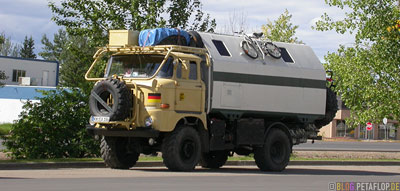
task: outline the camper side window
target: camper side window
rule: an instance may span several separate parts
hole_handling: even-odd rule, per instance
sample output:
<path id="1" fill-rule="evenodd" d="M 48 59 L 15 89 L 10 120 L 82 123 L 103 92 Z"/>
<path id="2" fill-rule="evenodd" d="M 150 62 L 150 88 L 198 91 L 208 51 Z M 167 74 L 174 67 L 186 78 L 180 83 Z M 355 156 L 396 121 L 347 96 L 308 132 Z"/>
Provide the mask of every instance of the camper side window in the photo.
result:
<path id="1" fill-rule="evenodd" d="M 284 48 L 280 48 L 281 50 L 282 59 L 286 62 L 289 63 L 294 63 L 294 62 L 291 56 L 288 51 Z"/>
<path id="2" fill-rule="evenodd" d="M 220 55 L 223 56 L 231 56 L 225 45 L 222 41 L 218 40 L 212 40 L 212 41 Z"/>

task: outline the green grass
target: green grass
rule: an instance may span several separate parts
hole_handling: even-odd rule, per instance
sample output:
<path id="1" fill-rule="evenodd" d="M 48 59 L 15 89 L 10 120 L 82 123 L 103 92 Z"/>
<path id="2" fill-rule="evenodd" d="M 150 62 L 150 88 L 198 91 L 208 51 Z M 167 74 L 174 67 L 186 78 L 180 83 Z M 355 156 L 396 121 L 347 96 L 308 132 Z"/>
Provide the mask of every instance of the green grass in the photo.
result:
<path id="1" fill-rule="evenodd" d="M 143 157 L 139 157 L 139 160 L 137 161 L 141 162 L 156 161 L 162 161 L 162 157 L 150 156 L 145 156 Z"/>
<path id="2" fill-rule="evenodd" d="M 100 158 L 59 158 L 57 159 L 20 159 L 4 160 L 0 160 L 0 163 L 48 163 L 65 162 L 89 162 L 100 161 L 104 161 Z"/>
<path id="3" fill-rule="evenodd" d="M 100 158 L 64 158 L 60 159 L 34 159 L 30 160 L 26 159 L 16 160 L 0 160 L 0 163 L 45 163 L 66 162 L 93 162 L 104 161 Z M 372 161 L 393 162 L 400 162 L 400 159 L 360 159 L 338 158 L 307 158 L 291 157 L 290 161 Z M 162 157 L 157 157 L 148 156 L 144 157 L 140 157 L 138 162 L 145 162 L 154 161 L 158 162 L 162 161 Z M 245 156 L 242 156 L 238 157 L 230 157 L 229 156 L 228 161 L 253 161 L 255 160 L 251 157 Z"/>
<path id="4" fill-rule="evenodd" d="M 0 136 L 7 135 L 8 135 L 10 130 L 11 130 L 12 124 L 8 123 L 4 123 L 6 124 L 0 124 Z"/>

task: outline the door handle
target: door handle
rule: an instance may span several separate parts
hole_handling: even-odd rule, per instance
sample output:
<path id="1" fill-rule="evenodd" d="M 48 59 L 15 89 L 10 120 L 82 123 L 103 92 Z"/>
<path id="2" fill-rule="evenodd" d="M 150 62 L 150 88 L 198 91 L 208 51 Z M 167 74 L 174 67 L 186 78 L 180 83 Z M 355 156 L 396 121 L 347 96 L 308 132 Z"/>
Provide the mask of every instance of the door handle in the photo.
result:
<path id="1" fill-rule="evenodd" d="M 201 85 L 197 85 L 194 87 L 202 88 L 202 86 Z"/>

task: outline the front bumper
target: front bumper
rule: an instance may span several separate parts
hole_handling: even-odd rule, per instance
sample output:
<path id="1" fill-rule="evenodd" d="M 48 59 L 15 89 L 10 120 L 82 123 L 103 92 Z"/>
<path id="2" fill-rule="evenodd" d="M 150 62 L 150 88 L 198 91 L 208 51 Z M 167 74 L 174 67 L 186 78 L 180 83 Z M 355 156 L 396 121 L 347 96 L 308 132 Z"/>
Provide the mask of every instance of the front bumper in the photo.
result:
<path id="1" fill-rule="evenodd" d="M 86 128 L 89 134 L 92 135 L 110 136 L 113 137 L 140 137 L 151 138 L 155 138 L 159 136 L 159 131 L 155 130 L 151 128 L 138 128 L 134 130 L 120 129 L 113 129 L 97 128 L 93 125 L 87 125 Z"/>

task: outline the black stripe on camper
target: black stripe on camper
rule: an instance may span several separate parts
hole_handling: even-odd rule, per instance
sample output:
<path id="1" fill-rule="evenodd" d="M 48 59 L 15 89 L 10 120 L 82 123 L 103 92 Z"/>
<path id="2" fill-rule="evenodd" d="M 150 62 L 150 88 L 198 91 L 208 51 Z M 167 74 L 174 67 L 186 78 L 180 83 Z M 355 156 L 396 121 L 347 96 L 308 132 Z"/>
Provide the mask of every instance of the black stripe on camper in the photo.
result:
<path id="1" fill-rule="evenodd" d="M 322 89 L 326 89 L 326 81 L 324 80 L 305 79 L 301 78 L 282 77 L 274 76 L 255 75 L 247 74 L 232 73 L 222 72 L 213 72 L 213 80 L 216 81 L 239 83 L 255 84 L 262 85 L 283 86 L 294 87 L 309 88 Z"/>

